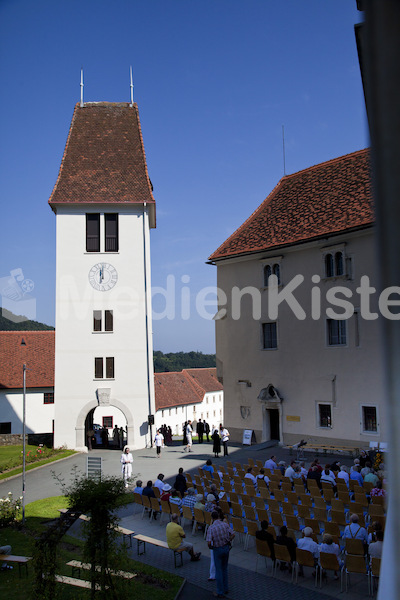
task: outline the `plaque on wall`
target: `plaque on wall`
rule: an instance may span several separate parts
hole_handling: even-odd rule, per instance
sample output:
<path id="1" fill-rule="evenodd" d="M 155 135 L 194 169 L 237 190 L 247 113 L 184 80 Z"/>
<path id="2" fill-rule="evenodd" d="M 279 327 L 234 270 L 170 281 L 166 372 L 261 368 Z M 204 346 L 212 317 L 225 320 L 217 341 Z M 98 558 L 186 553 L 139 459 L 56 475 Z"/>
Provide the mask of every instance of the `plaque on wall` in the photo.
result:
<path id="1" fill-rule="evenodd" d="M 97 391 L 97 396 L 98 402 L 100 406 L 109 406 L 110 402 L 111 388 L 98 388 Z"/>

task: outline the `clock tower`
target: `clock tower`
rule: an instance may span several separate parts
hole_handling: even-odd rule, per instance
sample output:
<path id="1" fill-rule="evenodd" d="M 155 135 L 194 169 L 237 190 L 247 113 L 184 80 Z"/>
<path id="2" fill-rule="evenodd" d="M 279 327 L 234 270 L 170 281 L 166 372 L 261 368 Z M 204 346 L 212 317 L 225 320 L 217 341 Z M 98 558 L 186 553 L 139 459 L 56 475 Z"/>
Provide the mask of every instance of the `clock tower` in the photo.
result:
<path id="1" fill-rule="evenodd" d="M 127 442 L 131 448 L 142 448 L 151 442 L 147 416 L 155 413 L 151 308 L 150 251 L 150 228 L 155 228 L 155 202 L 147 168 L 137 104 L 97 102 L 76 104 L 58 177 L 48 203 L 56 215 L 56 317 L 55 408 L 54 443 L 83 451 L 88 445 L 88 432 L 92 427 L 95 408 L 104 407 L 103 413 L 112 415 L 115 410 L 124 417 Z"/>

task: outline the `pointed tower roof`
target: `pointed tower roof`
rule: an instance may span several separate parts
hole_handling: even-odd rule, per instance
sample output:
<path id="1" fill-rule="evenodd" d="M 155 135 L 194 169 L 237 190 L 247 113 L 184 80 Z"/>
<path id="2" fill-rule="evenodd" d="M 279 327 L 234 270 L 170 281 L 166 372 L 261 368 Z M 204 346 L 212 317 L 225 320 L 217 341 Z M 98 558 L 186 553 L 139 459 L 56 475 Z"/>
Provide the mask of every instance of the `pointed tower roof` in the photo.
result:
<path id="1" fill-rule="evenodd" d="M 364 149 L 283 177 L 269 195 L 255 211 L 209 258 L 210 262 L 272 249 L 276 249 L 350 231 L 373 226 L 374 220 L 369 149 Z"/>
<path id="2" fill-rule="evenodd" d="M 152 191 L 152 186 L 148 173 L 137 104 L 98 102 L 94 103 L 76 104 L 57 180 L 49 200 L 50 207 L 56 212 L 57 206 L 83 204 L 147 204 L 150 208 L 150 225 L 155 228 L 155 201 Z"/>

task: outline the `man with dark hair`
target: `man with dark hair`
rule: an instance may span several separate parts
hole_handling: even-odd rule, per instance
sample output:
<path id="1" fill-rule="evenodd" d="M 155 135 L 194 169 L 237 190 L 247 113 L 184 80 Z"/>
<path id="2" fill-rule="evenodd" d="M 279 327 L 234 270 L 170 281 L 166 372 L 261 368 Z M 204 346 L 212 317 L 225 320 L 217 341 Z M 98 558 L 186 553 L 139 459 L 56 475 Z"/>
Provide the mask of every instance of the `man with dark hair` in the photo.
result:
<path id="1" fill-rule="evenodd" d="M 293 563 L 296 559 L 296 542 L 292 538 L 287 535 L 288 531 L 286 526 L 282 526 L 280 529 L 280 535 L 276 539 L 276 543 L 281 545 L 285 545 L 288 549 L 291 560 Z"/>
<path id="2" fill-rule="evenodd" d="M 198 436 L 198 441 L 199 443 L 203 443 L 204 427 L 204 423 L 203 423 L 200 418 L 199 420 L 196 427 L 196 432 Z"/>
<path id="3" fill-rule="evenodd" d="M 213 550 L 216 573 L 217 589 L 217 597 L 224 598 L 226 593 L 228 593 L 228 567 L 229 553 L 231 546 L 231 542 L 235 535 L 227 522 L 220 520 L 217 511 L 213 511 L 211 517 L 213 521 L 207 532 L 207 540 L 209 548 Z"/>
<path id="4" fill-rule="evenodd" d="M 273 472 L 278 469 L 278 466 L 276 462 L 276 457 L 277 456 L 273 455 L 265 462 L 264 467 L 265 468 L 270 469 L 272 473 Z"/>
<path id="5" fill-rule="evenodd" d="M 268 521 L 264 520 L 262 521 L 261 522 L 261 530 L 256 531 L 256 538 L 267 542 L 271 553 L 271 559 L 275 562 L 274 545 L 274 541 L 275 541 L 273 536 L 268 530 Z"/>
<path id="6" fill-rule="evenodd" d="M 204 427 L 204 433 L 205 433 L 207 438 L 207 442 L 209 442 L 209 438 L 210 428 L 209 424 L 207 422 L 203 421 Z"/>

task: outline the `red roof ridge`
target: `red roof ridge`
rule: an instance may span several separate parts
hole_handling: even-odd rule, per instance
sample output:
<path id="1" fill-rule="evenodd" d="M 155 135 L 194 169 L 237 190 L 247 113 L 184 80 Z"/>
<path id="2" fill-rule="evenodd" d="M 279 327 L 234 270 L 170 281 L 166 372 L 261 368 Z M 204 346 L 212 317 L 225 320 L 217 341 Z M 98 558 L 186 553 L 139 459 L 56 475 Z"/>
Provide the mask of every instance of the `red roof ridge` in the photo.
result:
<path id="1" fill-rule="evenodd" d="M 325 167 L 330 164 L 333 164 L 337 162 L 341 162 L 344 159 L 350 157 L 356 157 L 357 155 L 368 154 L 370 153 L 370 149 L 368 147 L 359 150 L 336 157 L 327 160 L 320 163 L 317 163 L 311 166 L 289 174 L 283 176 L 280 181 L 294 177 L 299 175 L 305 172 L 309 172 L 320 168 Z"/>

